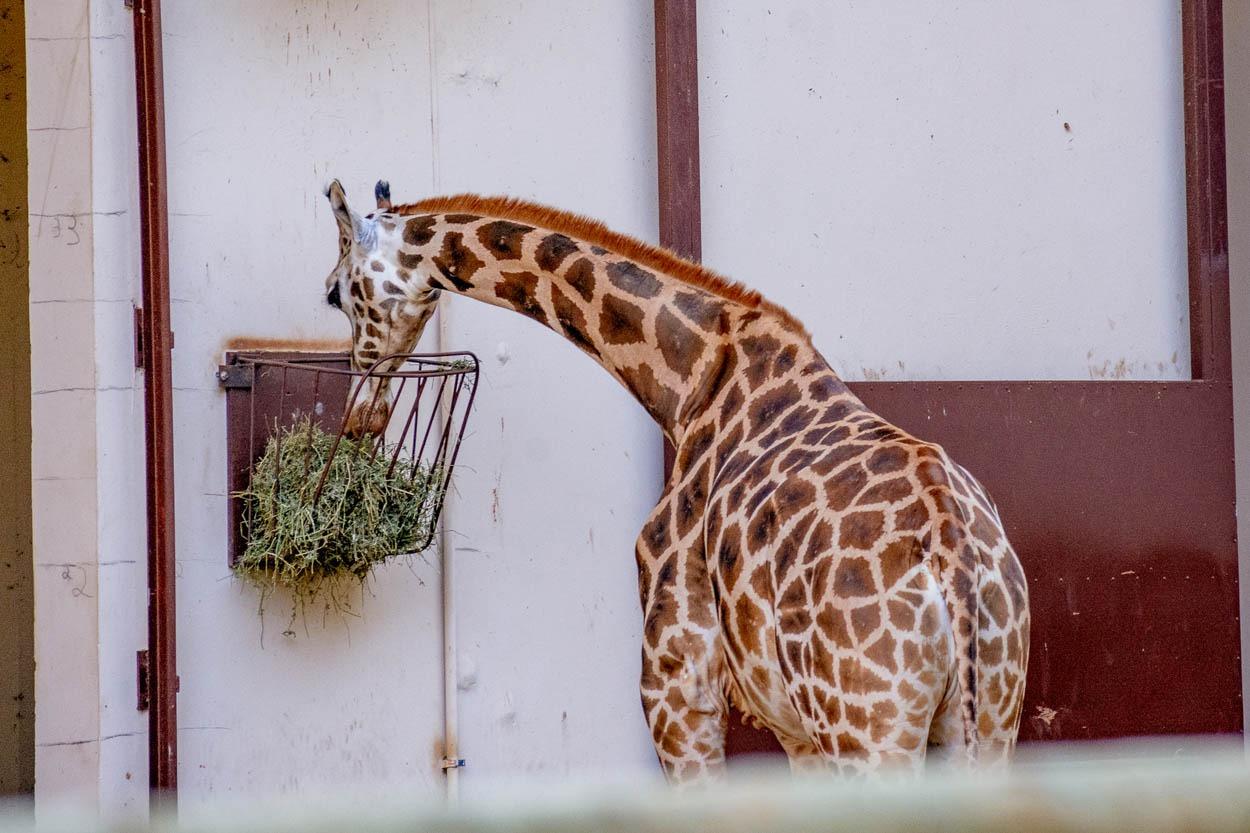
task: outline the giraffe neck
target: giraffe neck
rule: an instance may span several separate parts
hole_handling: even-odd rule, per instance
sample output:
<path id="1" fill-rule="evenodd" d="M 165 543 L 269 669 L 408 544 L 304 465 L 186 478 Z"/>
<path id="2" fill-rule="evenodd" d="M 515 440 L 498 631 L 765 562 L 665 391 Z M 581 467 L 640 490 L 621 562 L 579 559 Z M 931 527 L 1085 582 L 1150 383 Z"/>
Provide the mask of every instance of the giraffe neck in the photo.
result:
<path id="1" fill-rule="evenodd" d="M 561 334 L 605 368 L 633 394 L 672 441 L 679 442 L 685 426 L 715 400 L 729 378 L 742 371 L 743 340 L 765 330 L 795 342 L 794 354 L 815 354 L 804 331 L 773 308 L 730 298 L 609 249 L 551 230 L 510 220 L 459 213 L 418 214 L 405 219 L 399 264 L 425 272 L 430 285 L 519 312 Z M 776 337 L 772 343 L 780 349 L 783 343 Z"/>

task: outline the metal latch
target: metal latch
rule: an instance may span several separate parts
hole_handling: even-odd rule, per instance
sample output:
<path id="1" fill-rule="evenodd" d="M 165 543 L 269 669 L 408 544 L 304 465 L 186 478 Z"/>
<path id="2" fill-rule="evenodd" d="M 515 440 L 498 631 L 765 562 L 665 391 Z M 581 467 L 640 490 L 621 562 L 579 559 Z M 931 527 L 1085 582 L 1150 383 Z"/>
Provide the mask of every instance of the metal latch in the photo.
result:
<path id="1" fill-rule="evenodd" d="M 137 710 L 146 711 L 150 706 L 150 667 L 148 650 L 144 649 L 137 651 Z"/>
<path id="2" fill-rule="evenodd" d="M 249 389 L 254 385 L 255 366 L 249 363 L 240 363 L 236 364 L 224 364 L 219 366 L 217 376 L 221 387 L 228 389 Z"/>
<path id="3" fill-rule="evenodd" d="M 466 760 L 462 758 L 450 758 L 444 757 L 442 760 L 441 766 L 443 770 L 462 768 L 466 767 Z"/>

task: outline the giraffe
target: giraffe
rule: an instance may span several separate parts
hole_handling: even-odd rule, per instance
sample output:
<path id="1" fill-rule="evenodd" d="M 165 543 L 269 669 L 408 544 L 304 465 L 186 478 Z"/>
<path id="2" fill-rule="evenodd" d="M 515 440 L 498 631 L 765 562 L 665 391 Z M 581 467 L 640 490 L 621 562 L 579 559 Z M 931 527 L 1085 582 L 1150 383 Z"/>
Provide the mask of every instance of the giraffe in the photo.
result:
<path id="1" fill-rule="evenodd" d="M 635 545 L 643 621 L 640 697 L 658 758 L 669 781 L 683 786 L 717 780 L 725 774 L 724 742 L 729 704 L 777 737 L 795 770 L 872 775 L 888 769 L 921 771 L 928 754 L 974 765 L 1009 759 L 1018 732 L 1027 663 L 1029 614 L 1025 576 L 987 491 L 938 445 L 915 438 L 870 411 L 841 381 L 799 322 L 781 307 L 699 265 L 573 214 L 511 198 L 459 195 L 394 206 L 383 182 L 377 187 L 378 212 L 362 217 L 350 208 L 336 180 L 326 192 L 341 233 L 339 260 L 326 281 L 327 300 L 344 311 L 353 326 L 352 361 L 357 369 L 411 347 L 445 291 L 513 310 L 561 334 L 626 386 L 677 450 L 672 472 Z M 360 405 L 347 417 L 352 431 L 378 430 Z"/>

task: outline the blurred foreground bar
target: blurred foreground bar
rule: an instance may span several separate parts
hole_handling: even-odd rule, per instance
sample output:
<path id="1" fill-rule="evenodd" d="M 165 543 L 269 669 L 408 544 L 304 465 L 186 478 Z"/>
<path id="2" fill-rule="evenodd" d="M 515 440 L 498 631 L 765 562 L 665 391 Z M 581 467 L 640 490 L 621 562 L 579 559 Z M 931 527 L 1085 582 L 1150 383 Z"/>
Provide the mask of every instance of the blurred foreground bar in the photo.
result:
<path id="1" fill-rule="evenodd" d="M 64 819 L 57 823 L 42 806 L 40 831 L 145 830 L 209 833 L 397 833 L 401 831 L 567 833 L 626 831 L 680 833 L 878 831 L 1055 832 L 1250 831 L 1250 774 L 1240 742 L 1219 747 L 1183 739 L 1131 746 L 1087 746 L 1041 752 L 1027 751 L 1010 774 L 933 773 L 923 778 L 891 779 L 873 783 L 784 778 L 776 772 L 737 772 L 727 787 L 682 795 L 661 786 L 571 786 L 566 783 L 526 781 L 483 795 L 479 784 L 459 809 L 366 801 L 311 808 L 308 802 L 191 809 L 185 801 L 182 821 L 158 820 L 149 825 L 94 826 Z M 27 822 L 13 818 L 0 831 L 28 830 Z"/>

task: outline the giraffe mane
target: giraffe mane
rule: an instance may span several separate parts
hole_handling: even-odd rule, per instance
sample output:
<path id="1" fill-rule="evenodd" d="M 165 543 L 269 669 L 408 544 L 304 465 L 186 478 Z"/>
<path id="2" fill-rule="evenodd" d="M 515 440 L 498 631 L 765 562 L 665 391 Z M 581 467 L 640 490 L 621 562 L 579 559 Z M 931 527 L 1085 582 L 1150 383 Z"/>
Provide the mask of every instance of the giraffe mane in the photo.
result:
<path id="1" fill-rule="evenodd" d="M 668 249 L 645 242 L 626 234 L 612 230 L 596 219 L 519 198 L 462 193 L 454 195 L 430 197 L 413 203 L 394 205 L 389 213 L 404 215 L 457 212 L 517 221 L 550 230 L 605 249 L 717 296 L 751 309 L 759 309 L 777 315 L 791 328 L 806 333 L 804 326 L 782 307 L 764 298 L 758 291 L 723 276 Z"/>

